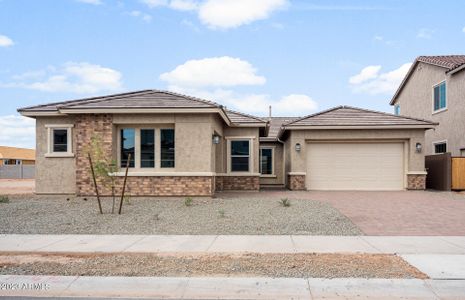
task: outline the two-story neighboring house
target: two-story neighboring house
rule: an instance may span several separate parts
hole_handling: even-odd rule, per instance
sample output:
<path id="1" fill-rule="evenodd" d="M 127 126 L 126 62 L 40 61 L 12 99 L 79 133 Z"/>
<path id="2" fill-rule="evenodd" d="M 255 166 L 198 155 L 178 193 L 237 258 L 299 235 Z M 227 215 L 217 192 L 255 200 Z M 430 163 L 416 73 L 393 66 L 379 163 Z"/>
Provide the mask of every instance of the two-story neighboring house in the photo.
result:
<path id="1" fill-rule="evenodd" d="M 394 106 L 395 113 L 422 119 L 426 119 L 440 123 L 435 129 L 427 131 L 425 137 L 425 155 L 449 152 L 454 156 L 465 156 L 465 55 L 449 55 L 447 56 L 421 56 L 416 59 L 391 100 L 390 104 Z"/>

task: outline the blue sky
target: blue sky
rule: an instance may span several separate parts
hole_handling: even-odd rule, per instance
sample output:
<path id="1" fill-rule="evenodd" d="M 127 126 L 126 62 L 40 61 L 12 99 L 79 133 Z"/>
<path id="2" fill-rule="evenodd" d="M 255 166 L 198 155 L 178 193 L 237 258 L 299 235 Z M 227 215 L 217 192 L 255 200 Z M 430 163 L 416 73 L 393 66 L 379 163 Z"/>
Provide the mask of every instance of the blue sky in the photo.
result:
<path id="1" fill-rule="evenodd" d="M 105 0 L 0 0 L 0 99 L 2 106 L 0 114 L 0 144 L 30 147 L 34 145 L 34 121 L 18 117 L 16 109 L 23 106 L 148 88 L 168 89 L 202 97 L 221 103 L 230 108 L 258 115 L 267 115 L 267 105 L 273 105 L 273 115 L 304 115 L 335 106 L 344 104 L 391 112 L 388 102 L 412 61 L 419 55 L 465 54 L 465 4 L 461 1 L 441 1 L 440 10 L 436 1 L 345 1 L 329 0 L 325 1 L 247 0 L 143 0 L 127 1 Z"/>

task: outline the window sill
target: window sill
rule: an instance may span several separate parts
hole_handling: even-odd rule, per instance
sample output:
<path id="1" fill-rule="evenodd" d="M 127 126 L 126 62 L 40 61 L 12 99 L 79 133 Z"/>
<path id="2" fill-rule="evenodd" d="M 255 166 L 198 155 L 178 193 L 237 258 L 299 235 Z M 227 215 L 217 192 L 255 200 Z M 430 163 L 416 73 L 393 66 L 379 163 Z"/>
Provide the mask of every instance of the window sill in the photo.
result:
<path id="1" fill-rule="evenodd" d="M 444 112 L 448 110 L 447 106 L 446 108 L 440 109 L 432 112 L 432 115 L 438 114 L 439 113 Z"/>
<path id="2" fill-rule="evenodd" d="M 44 157 L 49 158 L 67 158 L 74 157 L 74 154 L 72 153 L 46 153 L 44 156 Z"/>
<path id="3" fill-rule="evenodd" d="M 166 172 L 159 171 L 161 172 L 153 171 L 133 171 L 129 170 L 128 173 L 128 177 L 140 176 L 143 177 L 143 176 L 148 177 L 165 177 L 174 176 L 178 177 L 183 176 L 181 177 L 192 176 L 206 176 L 206 177 L 216 175 L 212 172 L 174 172 L 176 171 L 168 172 L 170 171 Z M 118 172 L 109 174 L 110 176 L 123 177 L 125 176 L 125 171 L 122 171 Z"/>
<path id="4" fill-rule="evenodd" d="M 263 174 L 259 176 L 262 178 L 277 178 L 277 176 L 273 174 Z"/>

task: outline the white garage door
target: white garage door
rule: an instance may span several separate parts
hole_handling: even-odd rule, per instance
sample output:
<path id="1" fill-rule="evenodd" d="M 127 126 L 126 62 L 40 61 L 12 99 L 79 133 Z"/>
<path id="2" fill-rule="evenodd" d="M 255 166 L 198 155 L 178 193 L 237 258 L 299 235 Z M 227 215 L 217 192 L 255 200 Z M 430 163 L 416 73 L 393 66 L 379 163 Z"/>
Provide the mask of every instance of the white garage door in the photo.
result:
<path id="1" fill-rule="evenodd" d="M 309 143 L 307 146 L 307 172 L 306 181 L 307 189 L 312 190 L 400 190 L 404 188 L 404 164 L 403 143 Z"/>

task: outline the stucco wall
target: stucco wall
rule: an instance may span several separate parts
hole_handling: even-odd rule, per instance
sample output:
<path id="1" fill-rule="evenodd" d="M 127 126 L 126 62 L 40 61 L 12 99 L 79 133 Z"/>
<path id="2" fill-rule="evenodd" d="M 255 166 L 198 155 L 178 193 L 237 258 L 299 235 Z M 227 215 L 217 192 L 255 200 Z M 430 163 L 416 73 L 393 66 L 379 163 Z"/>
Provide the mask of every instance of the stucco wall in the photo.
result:
<path id="1" fill-rule="evenodd" d="M 278 142 L 274 143 L 266 142 L 262 142 L 261 144 L 260 142 L 260 147 L 265 147 L 269 146 L 274 147 L 274 155 L 273 159 L 274 167 L 274 176 L 276 177 L 261 177 L 260 180 L 260 184 L 284 184 L 284 169 L 283 171 L 284 163 L 284 158 L 283 154 L 284 148 L 282 144 Z"/>
<path id="2" fill-rule="evenodd" d="M 286 141 L 286 144 L 289 144 L 290 168 L 289 172 L 306 172 L 306 163 L 307 149 L 308 145 L 305 140 L 371 140 L 369 141 L 382 139 L 395 140 L 401 140 L 408 141 L 408 171 L 413 172 L 417 171 L 421 172 L 425 170 L 424 165 L 424 153 L 415 153 L 415 147 L 416 143 L 420 143 L 424 144 L 424 130 L 414 129 L 408 130 L 403 130 L 295 130 L 291 131 L 289 137 Z M 301 144 L 301 152 L 295 151 L 294 146 L 297 142 Z"/>
<path id="3" fill-rule="evenodd" d="M 45 155 L 48 151 L 47 146 L 47 129 L 44 125 L 51 124 L 74 124 L 74 117 L 37 117 L 36 122 L 36 172 L 35 176 L 36 182 L 36 194 L 71 194 L 75 193 L 75 183 L 76 179 L 75 158 L 73 157 L 45 157 Z M 73 140 L 75 140 L 75 131 L 73 128 Z M 75 143 L 73 143 L 73 153 L 75 153 Z"/>
<path id="4" fill-rule="evenodd" d="M 432 154 L 434 153 L 433 143 L 439 141 L 447 140 L 447 147 L 449 152 L 456 156 L 460 155 L 460 149 L 465 147 L 465 136 L 463 133 L 465 126 L 465 70 L 453 75 L 445 75 L 446 69 L 439 67 L 423 63 L 419 63 L 399 95 L 395 103 L 400 105 L 401 114 L 405 115 L 434 121 L 439 123 L 435 130 L 430 130 L 426 132 L 425 139 L 425 154 Z M 444 80 L 446 80 L 446 88 L 447 110 L 437 113 L 433 113 L 433 86 Z"/>

